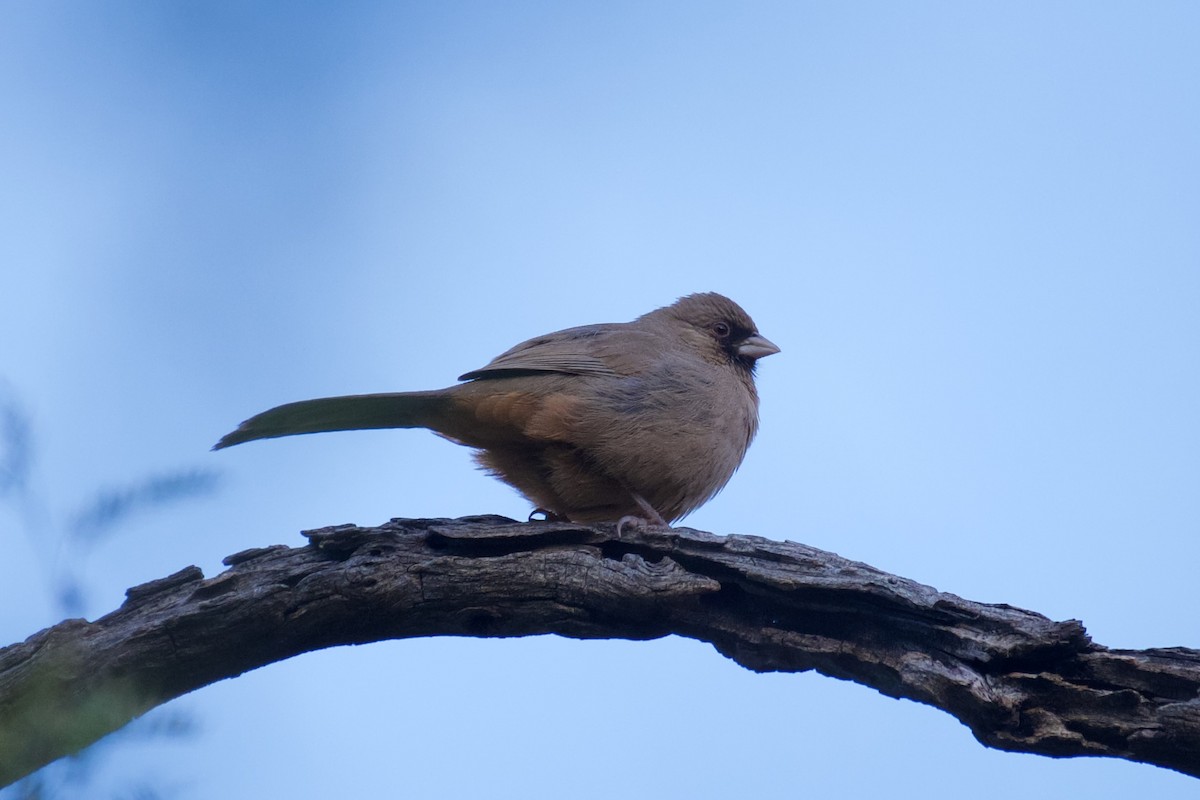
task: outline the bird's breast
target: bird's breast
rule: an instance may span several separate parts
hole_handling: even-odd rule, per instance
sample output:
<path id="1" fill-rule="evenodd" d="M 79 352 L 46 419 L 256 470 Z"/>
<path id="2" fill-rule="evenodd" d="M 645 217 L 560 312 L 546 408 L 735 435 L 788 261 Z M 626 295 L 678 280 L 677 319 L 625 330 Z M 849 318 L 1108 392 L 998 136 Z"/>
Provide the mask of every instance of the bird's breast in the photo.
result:
<path id="1" fill-rule="evenodd" d="M 591 417 L 581 425 L 587 444 L 616 479 L 645 498 L 667 519 L 676 519 L 707 501 L 725 485 L 741 462 L 757 427 L 757 399 L 752 386 L 740 381 L 733 372 L 706 366 L 702 369 L 668 364 L 655 373 L 601 383 L 585 411 Z"/>

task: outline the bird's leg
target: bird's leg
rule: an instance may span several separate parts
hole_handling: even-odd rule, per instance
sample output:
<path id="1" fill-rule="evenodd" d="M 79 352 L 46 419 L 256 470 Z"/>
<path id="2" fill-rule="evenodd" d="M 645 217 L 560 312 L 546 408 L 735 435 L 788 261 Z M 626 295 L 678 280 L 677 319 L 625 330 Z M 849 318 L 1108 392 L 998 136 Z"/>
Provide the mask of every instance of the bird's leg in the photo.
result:
<path id="1" fill-rule="evenodd" d="M 625 515 L 618 520 L 616 535 L 620 536 L 625 525 L 630 524 L 638 527 L 653 526 L 670 527 L 663 517 L 639 494 L 630 492 L 632 497 L 642 513 L 642 516 L 634 515 Z"/>
<path id="2" fill-rule="evenodd" d="M 663 517 L 643 497 L 636 493 L 632 493 L 632 497 L 643 513 L 645 520 L 650 524 L 663 527 L 670 527 Z"/>
<path id="3" fill-rule="evenodd" d="M 530 512 L 528 520 L 530 522 L 540 521 L 551 522 L 569 522 L 570 520 L 564 515 L 559 514 L 544 508 L 539 507 Z M 536 515 L 541 515 L 541 519 L 535 519 Z"/>

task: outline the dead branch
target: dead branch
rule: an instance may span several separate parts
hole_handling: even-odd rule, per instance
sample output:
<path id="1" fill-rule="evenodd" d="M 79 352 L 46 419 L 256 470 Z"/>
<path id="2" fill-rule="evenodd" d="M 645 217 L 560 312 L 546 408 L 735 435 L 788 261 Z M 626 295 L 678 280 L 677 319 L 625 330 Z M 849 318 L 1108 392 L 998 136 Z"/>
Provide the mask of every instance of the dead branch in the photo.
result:
<path id="1" fill-rule="evenodd" d="M 747 536 L 724 537 L 685 528 L 615 532 L 612 525 L 517 523 L 500 517 L 471 517 L 455 520 L 396 520 L 374 529 L 348 525 L 306 532 L 308 547 L 277 546 L 246 551 L 226 558 L 227 571 L 206 580 L 196 566 L 129 590 L 121 608 L 93 622 L 67 620 L 0 651 L 0 785 L 6 785 L 58 757 L 75 752 L 155 706 L 210 683 L 314 649 L 397 638 L 443 635 L 494 637 L 556 633 L 567 637 L 649 639 L 674 634 L 710 642 L 719 652 L 755 671 L 816 671 L 940 708 L 960 719 L 985 746 L 1056 756 L 1110 756 L 1155 764 L 1200 777 L 1200 651 L 1182 648 L 1115 650 L 1095 645 L 1078 621 L 1057 622 L 1011 606 L 974 603 L 811 547 Z"/>

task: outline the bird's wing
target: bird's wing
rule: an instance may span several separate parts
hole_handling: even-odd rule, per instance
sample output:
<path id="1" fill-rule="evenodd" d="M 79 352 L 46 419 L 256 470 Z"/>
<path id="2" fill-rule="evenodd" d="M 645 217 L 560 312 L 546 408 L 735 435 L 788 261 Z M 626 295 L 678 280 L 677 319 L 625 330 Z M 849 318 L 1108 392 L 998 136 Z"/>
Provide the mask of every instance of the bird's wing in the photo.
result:
<path id="1" fill-rule="evenodd" d="M 618 323 L 577 327 L 534 338 L 517 345 L 494 359 L 484 367 L 463 374 L 458 380 L 469 380 L 485 378 L 508 377 L 522 374 L 546 372 L 590 376 L 615 376 L 623 373 L 612 357 L 611 339 L 623 326 Z"/>

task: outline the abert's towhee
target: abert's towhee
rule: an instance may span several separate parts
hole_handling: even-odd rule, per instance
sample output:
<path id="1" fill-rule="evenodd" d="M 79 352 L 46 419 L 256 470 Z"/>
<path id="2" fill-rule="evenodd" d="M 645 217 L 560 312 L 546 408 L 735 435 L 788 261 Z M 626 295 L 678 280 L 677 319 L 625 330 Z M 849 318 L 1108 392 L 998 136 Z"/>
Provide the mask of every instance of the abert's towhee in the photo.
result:
<path id="1" fill-rule="evenodd" d="M 758 426 L 758 401 L 753 375 L 757 359 L 779 352 L 779 348 L 758 333 L 751 318 L 736 303 L 717 293 L 693 294 L 629 322 L 576 327 L 530 339 L 505 352 L 484 367 L 460 376 L 462 383 L 442 390 L 337 397 L 289 403 L 254 416 L 218 442 L 214 450 L 256 439 L 338 430 L 425 427 L 452 441 L 477 449 L 476 459 L 485 470 L 516 488 L 549 517 L 584 522 L 643 520 L 664 525 L 693 511 L 722 489 L 741 462 Z"/>

